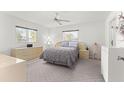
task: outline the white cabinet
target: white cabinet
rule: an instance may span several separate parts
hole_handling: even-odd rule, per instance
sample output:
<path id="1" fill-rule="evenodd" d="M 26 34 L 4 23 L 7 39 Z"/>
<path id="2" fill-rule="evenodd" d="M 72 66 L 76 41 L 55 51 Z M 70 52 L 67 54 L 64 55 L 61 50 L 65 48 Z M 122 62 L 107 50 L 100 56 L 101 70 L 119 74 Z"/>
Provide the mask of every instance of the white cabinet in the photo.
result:
<path id="1" fill-rule="evenodd" d="M 101 72 L 105 80 L 105 81 L 114 82 L 124 82 L 124 59 L 123 61 L 124 55 L 124 48 L 112 48 L 102 47 L 102 52 L 101 56 L 102 54 L 101 67 Z"/>

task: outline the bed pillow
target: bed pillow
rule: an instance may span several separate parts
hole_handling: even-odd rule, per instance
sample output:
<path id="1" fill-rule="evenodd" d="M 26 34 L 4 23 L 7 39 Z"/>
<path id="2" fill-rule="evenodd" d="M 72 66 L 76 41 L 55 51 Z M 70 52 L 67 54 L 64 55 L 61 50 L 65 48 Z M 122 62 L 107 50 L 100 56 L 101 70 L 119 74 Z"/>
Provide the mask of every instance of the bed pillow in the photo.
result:
<path id="1" fill-rule="evenodd" d="M 63 41 L 61 44 L 62 47 L 69 47 L 69 42 L 67 41 Z"/>
<path id="2" fill-rule="evenodd" d="M 70 41 L 69 43 L 69 47 L 77 47 L 78 46 L 78 42 L 76 41 Z"/>

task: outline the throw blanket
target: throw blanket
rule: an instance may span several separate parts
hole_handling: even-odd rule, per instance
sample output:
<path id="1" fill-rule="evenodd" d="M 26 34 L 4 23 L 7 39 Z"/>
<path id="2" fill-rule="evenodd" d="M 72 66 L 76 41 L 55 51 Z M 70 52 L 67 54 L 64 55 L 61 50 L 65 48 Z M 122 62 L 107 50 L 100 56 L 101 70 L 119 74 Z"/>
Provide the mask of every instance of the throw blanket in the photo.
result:
<path id="1" fill-rule="evenodd" d="M 63 65 L 71 67 L 75 64 L 78 58 L 78 49 L 73 47 L 60 47 L 58 48 L 49 48 L 44 51 L 42 55 L 43 59 L 48 62 L 56 64 Z"/>

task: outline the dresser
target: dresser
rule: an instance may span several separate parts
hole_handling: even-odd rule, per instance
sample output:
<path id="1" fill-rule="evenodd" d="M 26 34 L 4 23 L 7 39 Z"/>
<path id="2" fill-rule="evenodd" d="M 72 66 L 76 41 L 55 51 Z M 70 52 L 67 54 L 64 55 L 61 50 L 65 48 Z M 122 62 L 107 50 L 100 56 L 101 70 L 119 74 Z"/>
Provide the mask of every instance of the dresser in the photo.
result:
<path id="1" fill-rule="evenodd" d="M 26 47 L 22 48 L 15 48 L 11 50 L 11 56 L 14 57 L 26 60 L 30 60 L 40 57 L 40 55 L 41 55 L 43 51 L 43 47 L 33 47 L 29 48 Z"/>

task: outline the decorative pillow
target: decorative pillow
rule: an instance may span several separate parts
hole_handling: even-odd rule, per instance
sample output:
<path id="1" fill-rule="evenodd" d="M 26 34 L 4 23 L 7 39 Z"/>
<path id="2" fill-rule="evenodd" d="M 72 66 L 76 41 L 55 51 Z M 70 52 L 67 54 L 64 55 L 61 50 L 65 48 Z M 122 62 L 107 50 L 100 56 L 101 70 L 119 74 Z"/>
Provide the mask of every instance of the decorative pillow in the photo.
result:
<path id="1" fill-rule="evenodd" d="M 76 41 L 70 41 L 69 43 L 69 47 L 77 47 L 78 46 L 78 42 Z"/>
<path id="2" fill-rule="evenodd" d="M 67 41 L 63 41 L 61 44 L 62 47 L 69 47 L 69 42 Z"/>

